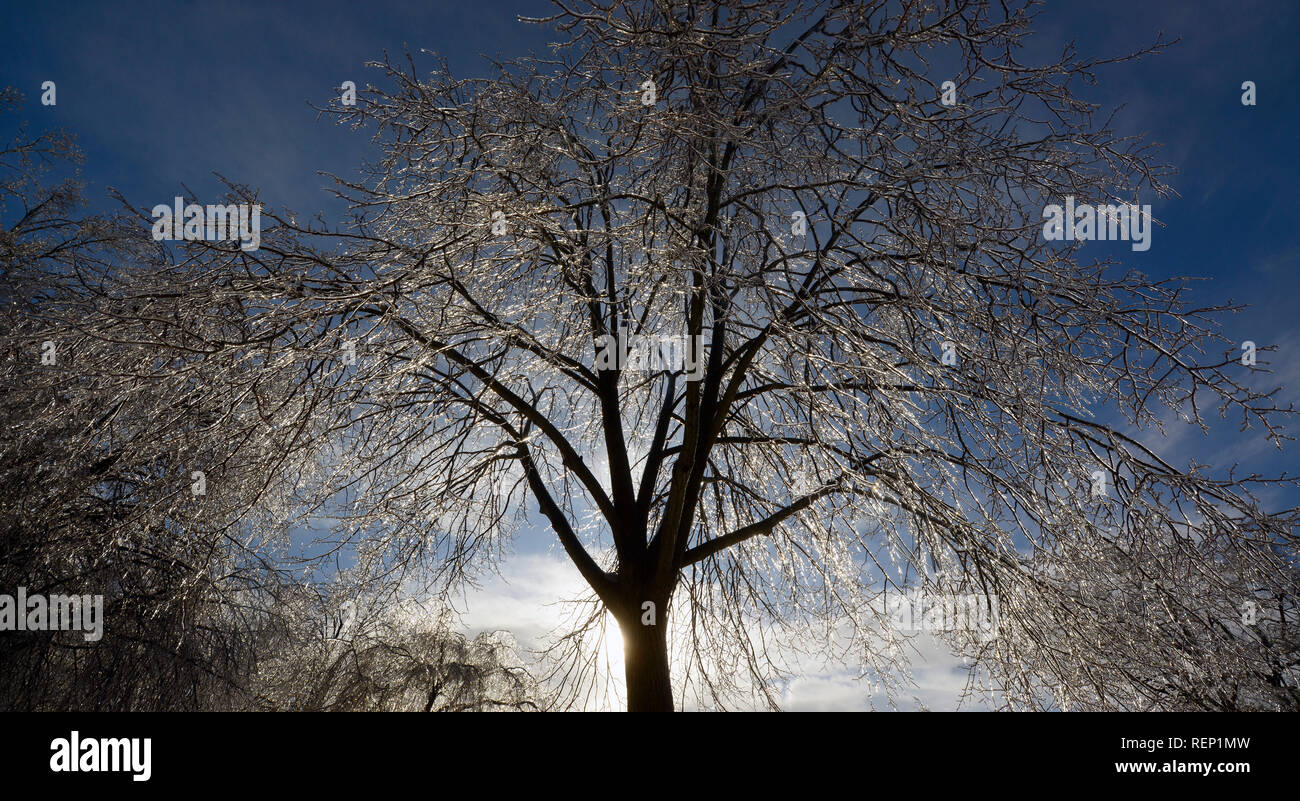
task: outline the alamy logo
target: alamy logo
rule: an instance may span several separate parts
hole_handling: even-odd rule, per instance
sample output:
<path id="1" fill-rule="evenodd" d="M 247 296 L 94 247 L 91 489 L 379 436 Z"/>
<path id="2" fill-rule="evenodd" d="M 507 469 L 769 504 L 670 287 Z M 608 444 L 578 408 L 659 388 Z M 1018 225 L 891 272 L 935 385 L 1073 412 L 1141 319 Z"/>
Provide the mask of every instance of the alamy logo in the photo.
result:
<path id="1" fill-rule="evenodd" d="M 84 640 L 92 642 L 100 640 L 103 634 L 103 595 L 55 595 L 27 594 L 25 587 L 19 587 L 15 596 L 0 593 L 0 631 L 51 631 L 58 630 L 85 631 Z"/>
<path id="2" fill-rule="evenodd" d="M 890 596 L 885 605 L 892 627 L 904 632 L 944 633 L 962 631 L 975 633 L 986 641 L 997 637 L 1000 625 L 1000 606 L 998 596 L 975 594 L 951 594 L 929 595 L 915 591 Z"/>
<path id="3" fill-rule="evenodd" d="M 260 204 L 197 205 L 193 204 L 185 205 L 182 197 L 176 197 L 172 206 L 161 204 L 154 207 L 151 212 L 155 219 L 152 229 L 153 240 L 191 240 L 222 241 L 239 240 L 241 249 L 247 251 L 257 250 L 260 246 Z"/>
<path id="4" fill-rule="evenodd" d="M 133 781 L 148 781 L 151 776 L 151 738 L 80 738 L 78 731 L 72 731 L 69 738 L 57 738 L 51 741 L 50 747 L 53 752 L 49 764 L 51 772 L 131 772 Z"/>
<path id="5" fill-rule="evenodd" d="M 702 378 L 706 367 L 703 336 L 670 335 L 656 336 L 629 334 L 626 329 L 620 328 L 617 336 L 603 335 L 596 338 L 596 357 L 595 366 L 597 370 L 657 371 L 684 372 L 688 381 L 696 381 Z"/>
<path id="6" fill-rule="evenodd" d="M 1138 206 L 1131 204 L 1093 206 L 1086 204 L 1076 205 L 1074 196 L 1066 196 L 1064 207 L 1054 204 L 1045 206 L 1042 216 L 1047 220 L 1043 227 L 1043 236 L 1048 241 L 1132 241 L 1131 250 L 1136 251 L 1147 251 L 1151 244 L 1151 205 Z"/>

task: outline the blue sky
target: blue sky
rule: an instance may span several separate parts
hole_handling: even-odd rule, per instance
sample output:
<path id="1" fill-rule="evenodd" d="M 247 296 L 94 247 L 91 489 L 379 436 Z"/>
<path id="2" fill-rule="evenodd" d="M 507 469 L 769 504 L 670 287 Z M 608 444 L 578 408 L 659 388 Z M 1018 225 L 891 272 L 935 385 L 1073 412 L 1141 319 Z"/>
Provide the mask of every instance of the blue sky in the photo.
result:
<path id="1" fill-rule="evenodd" d="M 0 84 L 16 87 L 29 98 L 22 115 L 34 128 L 67 127 L 88 155 L 83 175 L 93 208 L 109 209 L 108 186 L 117 187 L 138 207 L 169 202 L 185 185 L 203 197 L 218 190 L 212 172 L 261 188 L 263 201 L 307 214 L 339 210 L 321 189 L 330 183 L 319 171 L 347 174 L 373 154 L 367 136 L 318 119 L 309 102 L 324 106 L 342 80 L 379 80 L 365 61 L 422 49 L 436 51 L 462 77 L 489 72 L 482 55 L 508 57 L 545 49 L 551 32 L 516 21 L 518 15 L 545 16 L 551 7 L 543 0 L 465 2 L 211 2 L 188 7 L 170 1 L 103 4 L 4 0 L 0 5 Z M 1300 399 L 1300 320 L 1294 307 L 1300 288 L 1300 207 L 1293 193 L 1300 180 L 1295 145 L 1299 126 L 1300 2 L 1166 0 L 1074 3 L 1048 1 L 1024 58 L 1031 61 L 1055 55 L 1071 39 L 1084 55 L 1116 55 L 1152 43 L 1159 32 L 1182 41 L 1160 55 L 1099 70 L 1099 85 L 1083 88 L 1083 95 L 1109 106 L 1124 106 L 1117 128 L 1164 143 L 1163 159 L 1180 170 L 1171 183 L 1180 196 L 1155 202 L 1154 246 L 1146 253 L 1117 252 L 1125 262 L 1154 276 L 1193 275 L 1211 278 L 1196 291 L 1206 303 L 1234 298 L 1252 307 L 1225 322 L 1230 338 L 1281 346 L 1271 358 L 1287 399 Z M 1261 471 L 1291 469 L 1297 449 L 1273 454 L 1248 445 L 1225 423 L 1207 440 L 1178 431 L 1167 445 L 1183 460 L 1193 454 L 1210 463 L 1234 455 Z M 556 588 L 534 586 L 512 612 L 505 602 L 475 627 L 504 625 Z M 526 558 L 543 558 L 552 541 L 541 533 L 518 544 Z M 50 79 L 58 85 L 58 105 L 40 106 L 40 85 Z M 1241 83 L 1257 84 L 1257 106 L 1241 105 Z M 944 706 L 941 692 L 926 703 Z M 6 134 L 15 119 L 0 120 Z"/>
<path id="2" fill-rule="evenodd" d="M 454 2 L 214 2 L 187 11 L 174 3 L 4 2 L 0 7 L 0 82 L 21 89 L 29 98 L 23 114 L 34 127 L 65 127 L 76 133 L 88 159 L 83 175 L 94 206 L 108 208 L 107 187 L 117 187 L 138 207 L 169 201 L 185 184 L 203 197 L 218 190 L 212 172 L 261 188 L 263 200 L 307 214 L 339 210 L 322 189 L 330 182 L 319 171 L 348 174 L 373 153 L 367 136 L 319 119 L 309 103 L 324 105 L 342 81 L 378 78 L 365 61 L 427 48 L 445 57 L 458 75 L 486 74 L 484 55 L 506 57 L 545 49 L 551 32 L 516 20 L 519 15 L 544 16 L 551 8 L 545 0 Z M 1119 130 L 1148 133 L 1180 172 L 1171 182 L 1180 196 L 1156 203 L 1154 213 L 1163 224 L 1149 253 L 1124 253 L 1125 261 L 1153 275 L 1193 274 L 1215 279 L 1199 290 L 1207 301 L 1232 297 L 1253 307 L 1227 323 L 1233 339 L 1276 343 L 1293 349 L 1300 346 L 1300 327 L 1291 310 L 1300 276 L 1300 206 L 1284 188 L 1300 185 L 1294 145 L 1299 117 L 1300 58 L 1294 45 L 1300 26 L 1300 4 L 1285 1 L 1048 2 L 1025 58 L 1048 57 L 1072 39 L 1084 54 L 1113 55 L 1149 44 L 1160 32 L 1183 41 L 1159 56 L 1100 70 L 1098 87 L 1083 87 L 1085 96 L 1111 106 L 1123 106 Z M 40 106 L 40 84 L 49 79 L 58 85 L 58 106 Z M 1257 83 L 1258 106 L 1242 106 L 1240 85 L 1247 79 Z"/>

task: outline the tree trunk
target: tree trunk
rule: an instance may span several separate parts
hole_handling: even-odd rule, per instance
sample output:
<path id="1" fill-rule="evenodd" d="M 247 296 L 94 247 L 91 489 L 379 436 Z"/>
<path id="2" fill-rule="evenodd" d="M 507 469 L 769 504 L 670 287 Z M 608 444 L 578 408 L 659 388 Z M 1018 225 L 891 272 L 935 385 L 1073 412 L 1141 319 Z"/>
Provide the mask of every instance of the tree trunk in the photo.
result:
<path id="1" fill-rule="evenodd" d="M 628 705 L 628 712 L 674 712 L 666 639 L 667 620 L 658 620 L 655 625 L 643 625 L 637 618 L 620 625 L 624 642 L 624 655 Z"/>

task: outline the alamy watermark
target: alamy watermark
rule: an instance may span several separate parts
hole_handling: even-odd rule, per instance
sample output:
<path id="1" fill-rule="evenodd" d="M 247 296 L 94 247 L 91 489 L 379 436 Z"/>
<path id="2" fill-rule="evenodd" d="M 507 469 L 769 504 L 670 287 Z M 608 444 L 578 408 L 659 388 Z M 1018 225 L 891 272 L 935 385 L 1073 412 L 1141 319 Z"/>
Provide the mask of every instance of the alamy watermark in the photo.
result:
<path id="1" fill-rule="evenodd" d="M 620 328 L 617 336 L 605 334 L 595 339 L 596 354 L 595 365 L 597 370 L 618 370 L 652 372 L 660 371 L 683 372 L 689 381 L 699 381 L 705 373 L 704 339 L 702 335 L 663 335 L 657 336 L 630 334 L 625 328 Z"/>
<path id="2" fill-rule="evenodd" d="M 19 587 L 15 596 L 0 593 L 0 631 L 83 631 L 85 641 L 98 642 L 103 637 L 103 595 L 53 595 L 28 594 L 25 587 Z"/>
<path id="3" fill-rule="evenodd" d="M 184 204 L 183 198 L 177 196 L 172 207 L 162 203 L 153 207 L 151 213 L 155 220 L 151 231 L 155 241 L 169 240 L 240 241 L 240 249 L 247 251 L 257 250 L 260 246 L 261 222 L 261 204 L 238 204 L 214 205 Z"/>
<path id="4" fill-rule="evenodd" d="M 979 635 L 986 641 L 997 637 L 1000 624 L 1000 606 L 998 596 L 978 594 L 943 594 L 929 595 L 916 590 L 887 597 L 886 608 L 890 623 L 897 630 L 910 633 L 919 632 L 935 633 L 970 632 Z"/>
<path id="5" fill-rule="evenodd" d="M 68 738 L 55 738 L 50 745 L 52 753 L 49 763 L 51 772 L 131 772 L 133 781 L 148 781 L 151 777 L 151 738 L 109 738 L 81 737 L 78 731 L 73 730 Z"/>
<path id="6" fill-rule="evenodd" d="M 1152 218 L 1150 205 L 1138 206 L 1134 204 L 1102 205 L 1076 204 L 1074 196 L 1066 196 L 1064 206 L 1051 204 L 1044 207 L 1042 216 L 1047 220 L 1043 227 L 1043 236 L 1048 241 L 1132 241 L 1132 251 L 1146 251 L 1151 247 Z"/>

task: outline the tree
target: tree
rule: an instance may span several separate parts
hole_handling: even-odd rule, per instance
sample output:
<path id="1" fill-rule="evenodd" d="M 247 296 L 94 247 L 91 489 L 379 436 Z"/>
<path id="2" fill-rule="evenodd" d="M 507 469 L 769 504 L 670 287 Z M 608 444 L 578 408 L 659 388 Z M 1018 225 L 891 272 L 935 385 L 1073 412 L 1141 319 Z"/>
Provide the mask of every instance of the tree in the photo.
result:
<path id="1" fill-rule="evenodd" d="M 59 131 L 30 136 L 21 128 L 0 153 L 0 196 L 14 213 L 0 232 L 0 270 L 3 274 L 3 435 L 0 439 L 0 586 L 10 598 L 20 586 L 30 595 L 104 596 L 93 641 L 82 631 L 5 631 L 0 658 L 0 708 L 34 710 L 425 709 L 539 709 L 548 703 L 517 657 L 508 632 L 488 632 L 470 641 L 454 629 L 450 611 L 351 601 L 348 631 L 321 629 L 326 615 L 339 620 L 340 576 L 324 584 L 275 560 L 275 545 L 282 544 L 283 484 L 266 470 L 276 461 L 277 428 L 263 424 L 259 393 L 276 388 L 276 373 L 251 356 L 241 361 L 187 353 L 186 330 L 238 339 L 248 335 L 238 304 L 207 303 L 197 310 L 187 295 L 158 291 L 147 280 L 167 271 L 159 247 L 130 219 L 83 214 L 82 188 L 73 177 L 48 186 L 46 174 L 81 162 L 71 136 Z M 19 106 L 22 97 L 9 90 L 0 96 L 2 109 Z M 172 347 L 153 346 L 159 332 Z"/>
<path id="2" fill-rule="evenodd" d="M 243 676 L 252 669 L 259 608 L 270 609 L 286 578 L 241 544 L 240 521 L 249 516 L 248 495 L 220 491 L 241 479 L 238 451 L 256 447 L 215 424 L 225 399 L 204 386 L 219 367 L 215 360 L 199 367 L 133 342 L 138 331 L 158 322 L 140 314 L 142 304 L 107 295 L 90 277 L 111 272 L 121 282 L 124 264 L 153 265 L 157 246 L 128 218 L 84 214 L 81 188 L 74 175 L 50 185 L 47 177 L 81 161 L 71 136 L 58 131 L 32 136 L 22 126 L 0 152 L 0 196 L 5 214 L 0 233 L 0 312 L 5 324 L 0 335 L 3 427 L 0 437 L 0 586 L 11 599 L 20 587 L 32 595 L 102 596 L 98 638 L 89 642 L 83 631 L 5 631 L 0 652 L 0 709 L 217 709 L 237 702 L 243 695 Z M 82 327 L 82 313 L 91 308 L 112 325 L 96 331 Z M 8 112 L 22 102 L 17 92 L 0 92 L 0 110 Z M 209 474 L 215 483 L 211 496 L 201 488 Z M 154 311 L 166 301 L 147 304 Z"/>
<path id="3" fill-rule="evenodd" d="M 1085 554 L 1038 554 L 1036 576 L 1051 580 L 1052 602 L 1043 597 L 1035 611 L 1051 623 L 1038 629 L 1059 632 L 1054 638 L 1035 640 L 1032 630 L 1000 639 L 995 647 L 1008 651 L 991 662 L 1011 703 L 1033 708 L 1205 711 L 1300 710 L 1300 642 L 1297 638 L 1294 585 L 1267 575 L 1248 550 L 1236 554 L 1237 536 L 1217 536 L 1202 542 L 1148 532 L 1139 542 L 1098 543 Z M 1069 656 L 1071 649 L 1084 651 L 1084 657 Z M 1042 686 L 1052 688 L 1045 701 Z M 1195 559 L 1181 552 L 1193 548 Z"/>
<path id="4" fill-rule="evenodd" d="M 518 656 L 513 638 L 508 632 L 483 632 L 470 641 L 457 630 L 450 609 L 400 599 L 361 596 L 360 601 L 302 591 L 295 594 L 286 617 L 291 623 L 260 648 L 265 656 L 251 684 L 261 709 L 297 711 L 541 711 L 551 704 Z"/>
<path id="5" fill-rule="evenodd" d="M 383 157 L 358 181 L 338 180 L 354 221 L 336 230 L 269 209 L 259 251 L 202 241 L 178 243 L 173 263 L 132 289 L 197 313 L 208 298 L 238 305 L 250 331 L 243 337 L 152 331 L 151 347 L 243 361 L 256 351 L 280 382 L 257 394 L 264 421 L 283 432 L 271 471 L 293 464 L 295 499 L 334 522 L 331 547 L 354 550 L 360 571 L 383 577 L 414 568 L 448 588 L 492 564 L 535 509 L 623 634 L 629 710 L 671 710 L 678 695 L 721 707 L 754 696 L 776 707 L 775 680 L 812 627 L 835 628 L 875 668 L 896 665 L 901 642 L 885 626 L 884 596 L 905 589 L 1000 598 L 999 637 L 954 636 L 1010 706 L 1179 706 L 1167 655 L 1170 631 L 1132 626 L 1125 603 L 1100 602 L 1083 583 L 1103 580 L 1131 603 L 1143 592 L 1136 565 L 1191 614 L 1241 606 L 1255 589 L 1282 604 L 1296 593 L 1295 510 L 1268 511 L 1255 495 L 1293 480 L 1165 462 L 1146 443 L 1169 411 L 1201 424 L 1203 409 L 1232 413 L 1280 447 L 1285 409 L 1251 383 L 1261 365 L 1240 365 L 1216 324 L 1233 306 L 1193 304 L 1186 280 L 1155 280 L 1043 235 L 1044 209 L 1060 203 L 1111 207 L 1169 193 L 1144 141 L 1121 136 L 1071 89 L 1114 60 L 1084 60 L 1069 49 L 1053 64 L 1022 65 L 1016 52 L 1033 24 L 1029 8 L 956 0 L 926 4 L 608 2 L 563 4 L 546 21 L 564 37 L 552 55 L 503 63 L 491 79 L 468 80 L 383 61 L 386 83 L 331 111 L 342 124 L 372 128 Z M 1261 644 L 1237 631 L 1197 650 L 1217 686 L 1258 669 Z M 674 347 L 687 358 L 611 359 L 620 332 Z M 1295 664 L 1286 648 L 1264 647 L 1279 682 L 1294 699 Z M 230 201 L 258 202 L 252 190 L 232 184 Z"/>

